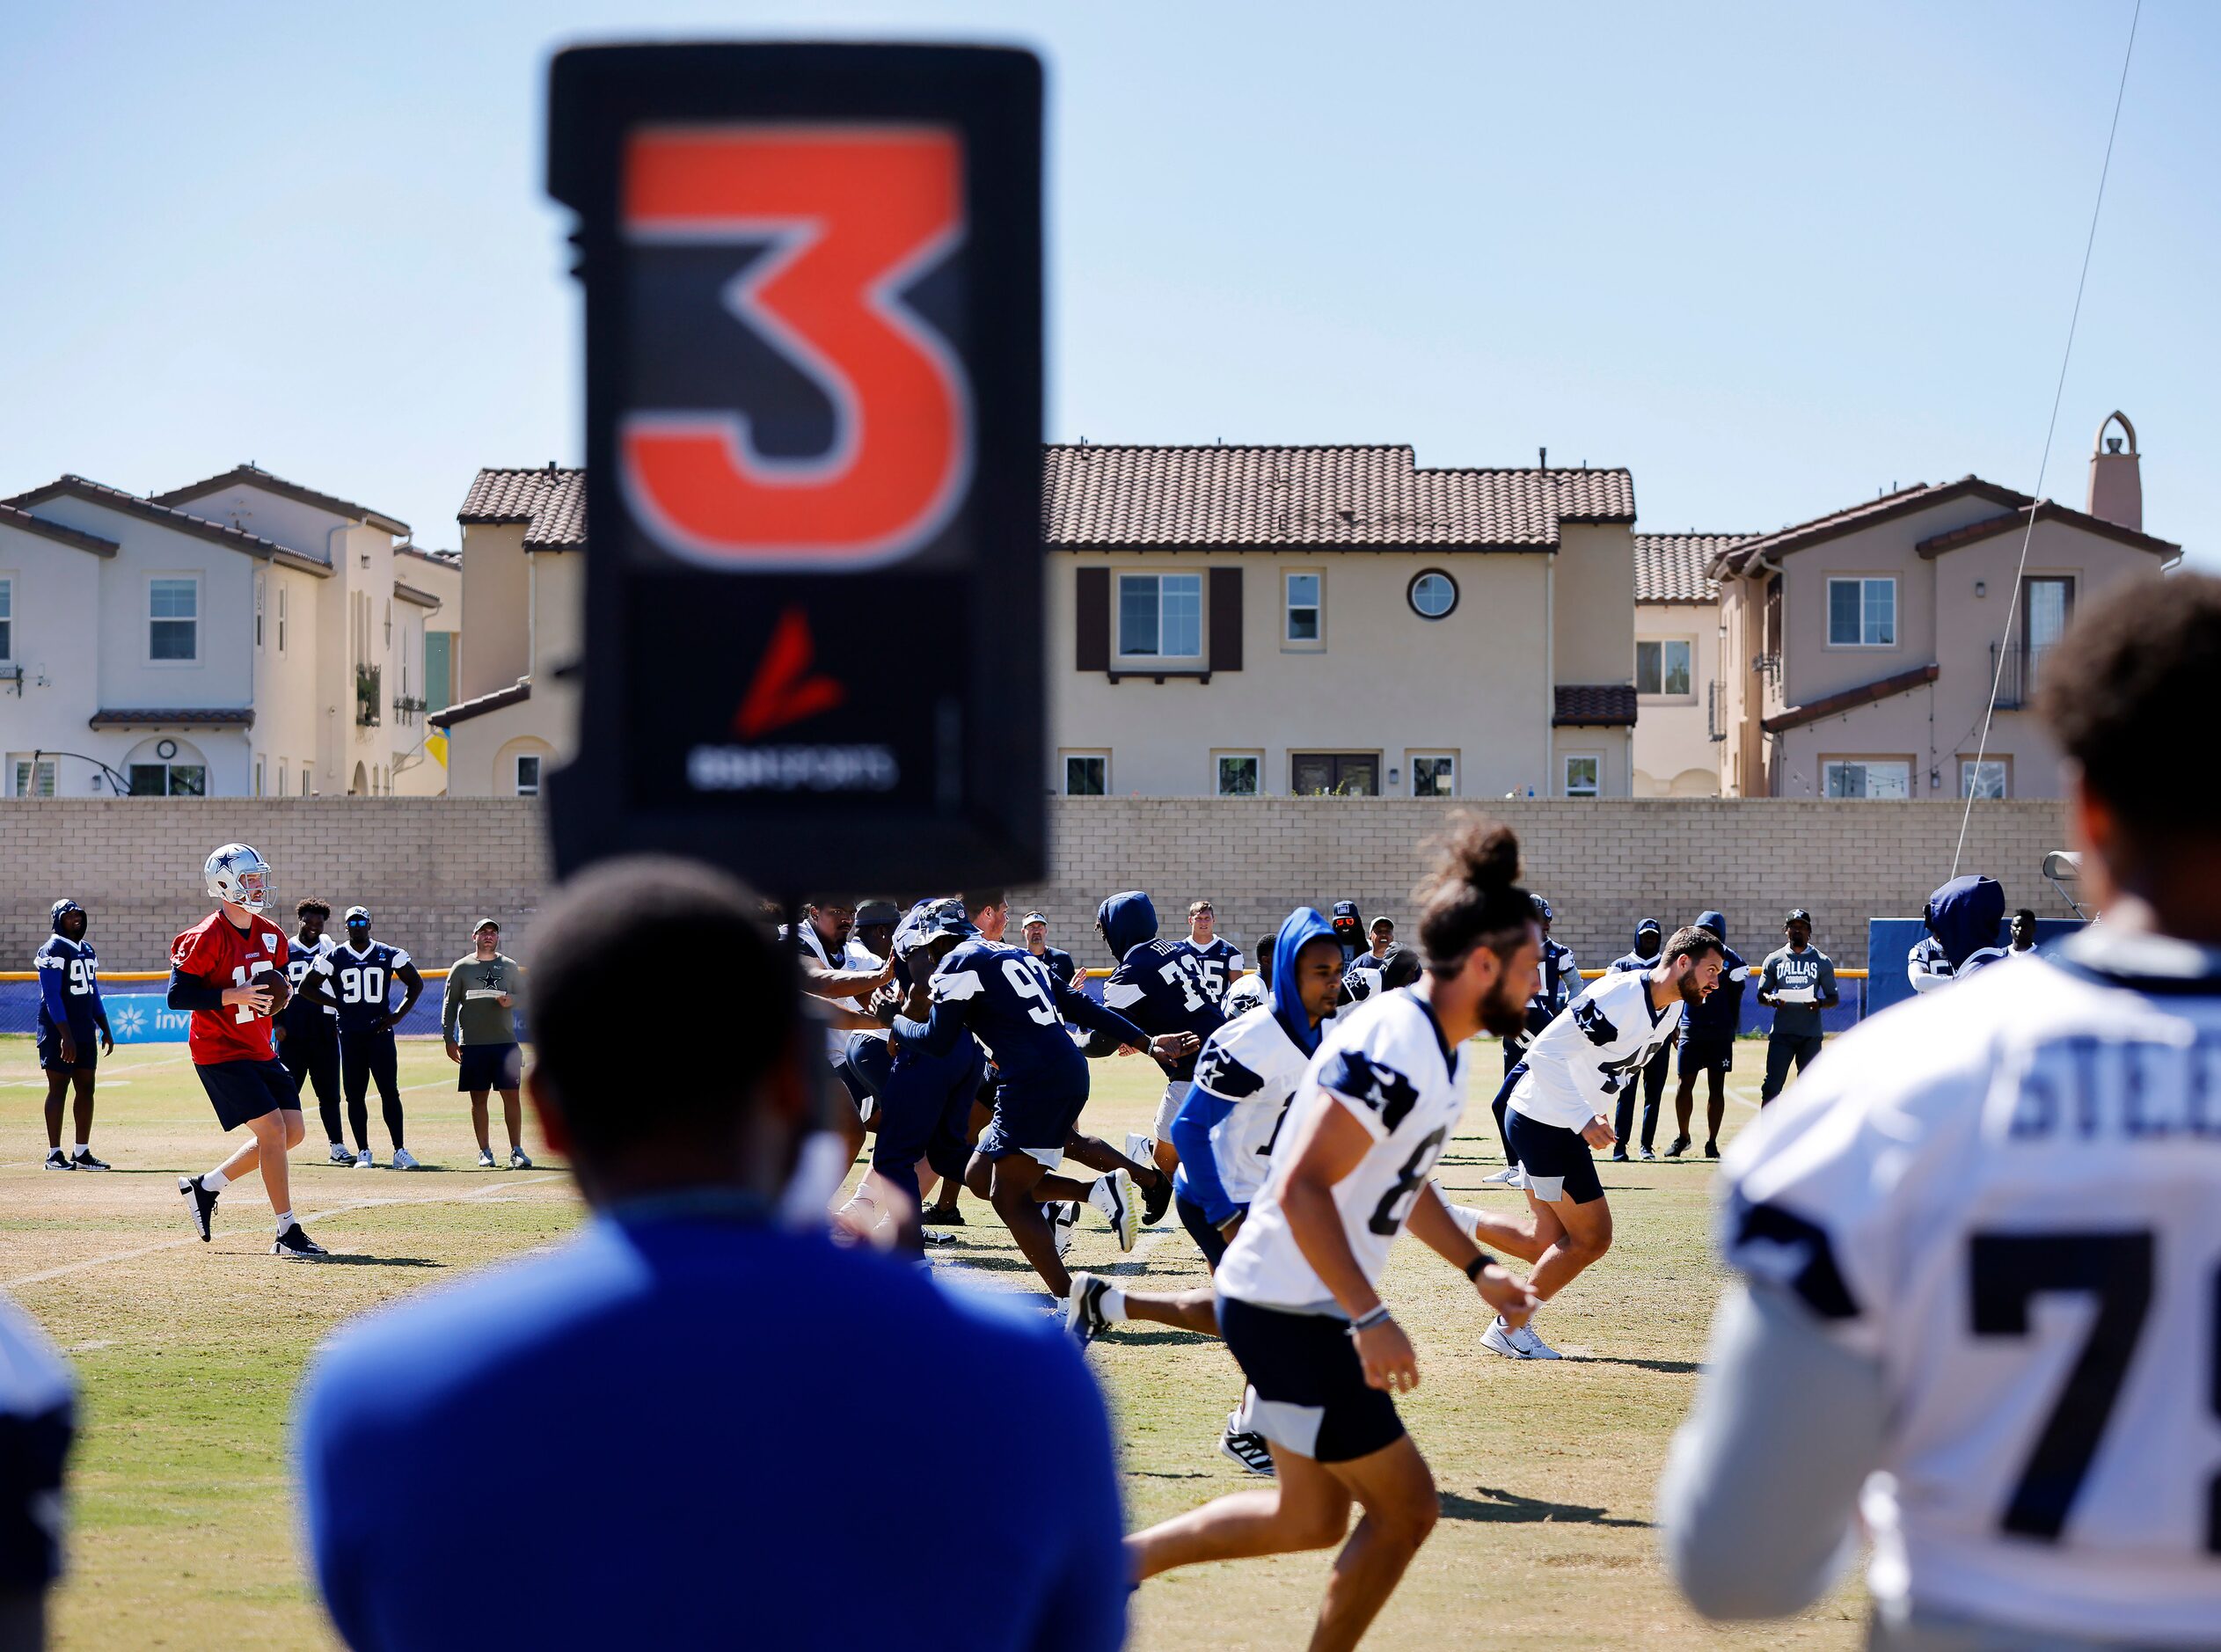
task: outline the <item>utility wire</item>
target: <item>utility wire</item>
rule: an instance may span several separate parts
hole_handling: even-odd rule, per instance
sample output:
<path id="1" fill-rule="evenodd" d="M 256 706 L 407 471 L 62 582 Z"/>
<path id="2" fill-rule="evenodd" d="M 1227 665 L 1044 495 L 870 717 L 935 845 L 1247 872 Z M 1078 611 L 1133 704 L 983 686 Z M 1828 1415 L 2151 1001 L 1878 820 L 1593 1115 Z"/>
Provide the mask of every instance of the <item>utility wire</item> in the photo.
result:
<path id="1" fill-rule="evenodd" d="M 2093 207 L 2055 393 L 2005 621 L 1971 782 L 1969 786 L 1951 871 L 1955 880 L 1963 853 L 1976 793 L 2006 664 L 2034 530 L 2043 498 L 2042 491 L 2071 355 L 2118 126 L 2143 0 L 2136 0 Z"/>

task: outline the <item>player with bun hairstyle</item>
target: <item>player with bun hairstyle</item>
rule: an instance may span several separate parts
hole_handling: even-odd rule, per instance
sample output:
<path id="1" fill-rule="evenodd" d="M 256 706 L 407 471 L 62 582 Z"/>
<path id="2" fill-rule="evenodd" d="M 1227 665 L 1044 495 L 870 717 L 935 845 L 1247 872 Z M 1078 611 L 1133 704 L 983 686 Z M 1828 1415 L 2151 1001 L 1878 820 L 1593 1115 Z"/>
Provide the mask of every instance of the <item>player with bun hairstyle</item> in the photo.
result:
<path id="1" fill-rule="evenodd" d="M 1483 1302 L 1520 1325 L 1537 1299 L 1479 1249 L 1446 1209 L 1428 1177 L 1464 1112 L 1461 1047 L 1479 1032 L 1516 1030 L 1533 985 L 1541 943 L 1527 895 L 1517 888 L 1518 840 L 1500 823 L 1469 815 L 1458 817 L 1416 895 L 1427 976 L 1413 988 L 1380 993 L 1332 1021 L 1289 1105 L 1273 1168 L 1217 1268 L 1218 1326 L 1250 1384 L 1250 1425 L 1268 1440 L 1277 1478 L 1273 1488 L 1237 1493 L 1129 1537 L 1127 1546 L 1137 1581 L 1183 1565 L 1332 1546 L 1343 1541 L 1310 1643 L 1315 1649 L 1355 1646 L 1431 1529 L 1440 1507 L 1429 1469 L 1404 1429 L 1392 1397 L 1417 1386 L 1417 1356 L 1377 1291 L 1390 1248 L 1405 1226 L 1472 1280 Z M 1363 1511 L 1350 1532 L 1351 1504 Z"/>

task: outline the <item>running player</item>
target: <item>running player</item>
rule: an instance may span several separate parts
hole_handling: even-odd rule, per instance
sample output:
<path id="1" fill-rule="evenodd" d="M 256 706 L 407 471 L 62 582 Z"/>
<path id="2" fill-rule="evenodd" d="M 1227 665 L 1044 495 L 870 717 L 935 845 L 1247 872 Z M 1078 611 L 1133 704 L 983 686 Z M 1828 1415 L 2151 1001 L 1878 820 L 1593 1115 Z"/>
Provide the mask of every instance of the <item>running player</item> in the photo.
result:
<path id="1" fill-rule="evenodd" d="M 443 1045 L 449 1059 L 458 1066 L 457 1090 L 468 1093 L 480 1169 L 496 1168 L 490 1141 L 489 1093 L 498 1090 L 501 1096 L 511 1170 L 530 1170 L 532 1163 L 522 1146 L 521 1051 L 516 1034 L 515 1003 L 524 984 L 524 969 L 500 950 L 500 925 L 489 916 L 474 925 L 471 954 L 451 965 L 445 978 L 442 1010 Z"/>
<path id="2" fill-rule="evenodd" d="M 97 954 L 85 939 L 90 916 L 75 900 L 65 897 L 55 902 L 50 910 L 52 934 L 33 956 L 40 990 L 36 1045 L 40 1064 L 47 1077 L 45 1118 L 50 1145 L 44 1169 L 106 1171 L 111 1167 L 91 1153 L 90 1138 L 95 1103 L 96 1033 L 102 1054 L 113 1054 L 113 1043 L 99 988 Z M 63 1151 L 61 1132 L 65 1099 L 74 1085 L 74 1145 L 69 1153 Z"/>
<path id="3" fill-rule="evenodd" d="M 192 1064 L 225 1131 L 246 1127 L 254 1137 L 204 1175 L 179 1179 L 193 1229 L 208 1242 L 220 1193 L 231 1182 L 259 1170 L 277 1224 L 272 1254 L 290 1260 L 319 1260 L 328 1254 L 311 1239 L 291 1212 L 287 1152 L 304 1138 L 297 1087 L 273 1052 L 269 1018 L 291 998 L 285 973 L 286 938 L 262 913 L 273 895 L 271 870 L 256 851 L 242 844 L 229 844 L 209 854 L 203 872 L 207 892 L 221 903 L 215 913 L 173 939 L 167 1005 L 173 1010 L 191 1012 L 187 1045 Z"/>
<path id="4" fill-rule="evenodd" d="M 1933 891 L 1924 910 L 1924 925 L 1928 933 L 1909 951 L 1907 966 L 1909 983 L 1916 993 L 1928 992 L 1973 974 L 2006 956 L 2006 949 L 1997 944 L 1999 925 L 2004 920 L 2005 900 L 2001 886 L 1986 876 L 1970 875 L 1952 880 Z"/>
<path id="5" fill-rule="evenodd" d="M 1200 962 L 1204 982 L 1214 1000 L 1223 1005 L 1229 986 L 1245 969 L 1244 954 L 1233 943 L 1215 932 L 1215 904 L 1208 899 L 1198 899 L 1191 903 L 1187 911 L 1190 930 L 1187 943 Z"/>
<path id="6" fill-rule="evenodd" d="M 1144 1049 L 1162 1063 L 1192 1056 L 1199 1042 L 1191 1034 L 1148 1034 L 1128 1020 L 1058 982 L 1028 951 L 990 940 L 965 919 L 962 932 L 924 979 L 917 981 L 892 1027 L 897 1047 L 917 1045 L 931 1056 L 947 1056 L 968 1032 L 976 1036 L 996 1064 L 992 1116 L 968 1161 L 964 1181 L 976 1195 L 989 1199 L 1053 1296 L 1062 1301 L 1071 1288 L 1041 1203 L 1081 1201 L 1095 1203 L 1111 1217 L 1122 1247 L 1131 1249 L 1136 1225 L 1129 1173 L 1122 1167 L 1086 1183 L 1054 1173 L 1076 1141 L 1075 1127 L 1090 1090 L 1087 1061 L 1064 1029 L 1063 1021 Z"/>
<path id="7" fill-rule="evenodd" d="M 1538 1298 L 1547 1301 L 1607 1253 L 1612 1241 L 1611 1213 L 1589 1151 L 1616 1140 L 1611 1115 L 1615 1097 L 1676 1034 L 1683 1006 L 1697 1005 L 1717 986 L 1722 969 L 1722 943 L 1707 929 L 1685 928 L 1675 932 L 1648 972 L 1608 972 L 1587 988 L 1531 1044 L 1497 1100 L 1507 1107 L 1507 1138 L 1531 1210 L 1524 1222 L 1462 1206 L 1458 1214 L 1478 1242 L 1494 1245 L 1534 1265 L 1528 1283 Z M 1482 1346 L 1506 1357 L 1550 1360 L 1560 1357 L 1532 1329 L 1500 1318 L 1483 1333 Z"/>
<path id="8" fill-rule="evenodd" d="M 398 1056 L 393 1029 L 408 1015 L 424 990 L 424 981 L 406 951 L 373 939 L 371 913 L 357 904 L 345 913 L 346 942 L 315 961 L 305 978 L 303 995 L 336 1011 L 341 1071 L 350 1122 L 359 1145 L 367 1142 L 367 1090 L 374 1078 L 382 1099 L 384 1120 L 393 1147 L 392 1168 L 407 1171 L 420 1167 L 404 1143 L 405 1121 L 398 1085 Z M 405 990 L 398 1010 L 391 1007 L 390 988 L 398 978 Z M 357 1168 L 375 1167 L 374 1156 L 363 1144 L 356 1159 Z"/>
<path id="9" fill-rule="evenodd" d="M 1224 1021 L 1220 1005 L 1224 988 L 1213 991 L 1202 959 L 1186 944 L 1166 943 L 1158 938 L 1157 916 L 1149 895 L 1135 889 L 1109 896 L 1099 908 L 1097 926 L 1117 963 L 1104 987 L 1103 1004 L 1151 1033 L 1189 1034 L 1191 1053 Z M 1179 1157 L 1170 1138 L 1171 1125 L 1194 1078 L 1194 1054 L 1162 1064 L 1166 1081 L 1150 1137 L 1129 1136 L 1126 1156 L 1138 1162 L 1153 1162 L 1159 1176 L 1143 1183 L 1146 1222 L 1154 1225 L 1169 1208 Z"/>
<path id="10" fill-rule="evenodd" d="M 287 976 L 292 997 L 274 1019 L 273 1032 L 279 1056 L 294 1081 L 297 1096 L 313 1085 L 329 1144 L 329 1163 L 352 1166 L 356 1157 L 343 1141 L 336 1011 L 310 999 L 303 990 L 308 971 L 337 944 L 325 932 L 331 909 L 320 899 L 307 897 L 296 903 L 296 933 L 288 943 Z M 355 1137 L 357 1151 L 368 1152 L 366 1129 L 358 1113 Z"/>
<path id="11" fill-rule="evenodd" d="M 2176 762 L 2186 718 L 2221 697 L 2221 580 L 2187 574 L 2133 582 L 2082 610 L 2046 661 L 2039 709 L 2067 759 L 2068 819 L 2104 922 L 2036 956 L 1880 1014 L 1845 1034 L 1729 1148 L 1721 1177 L 1724 1259 L 1742 1276 L 1719 1307 L 1695 1407 L 1670 1455 L 1658 1504 L 1670 1568 L 1693 1605 L 1713 1619 L 1780 1617 L 1818 1600 L 1870 1538 L 1871 1648 L 1965 1649 L 2213 1646 L 2221 1630 L 2221 786 L 2210 764 Z"/>
<path id="12" fill-rule="evenodd" d="M 1334 1013 L 1341 981 L 1340 947 L 1326 919 L 1311 908 L 1299 908 L 1283 922 L 1270 950 L 1281 987 L 1271 1003 L 1246 1012 L 1214 1032 L 1197 1057 L 1195 1079 L 1172 1128 L 1182 1160 L 1176 1180 L 1175 1206 L 1181 1222 L 1215 1271 L 1265 1178 L 1285 1114 L 1319 1042 L 1320 1024 Z M 1075 1275 L 1066 1327 L 1083 1344 L 1121 1319 L 1148 1320 L 1207 1334 L 1217 1334 L 1216 1292 L 1210 1286 L 1177 1293 L 1124 1292 L 1097 1275 Z M 1230 1414 L 1219 1449 L 1250 1472 L 1270 1475 L 1273 1462 L 1263 1437 L 1250 1426 L 1245 1403 Z"/>
<path id="13" fill-rule="evenodd" d="M 1310 1645 L 1316 1649 L 1355 1647 L 1438 1517 L 1438 1500 L 1428 1466 L 1404 1430 L 1392 1396 L 1418 1384 L 1414 1350 L 1377 1292 L 1390 1246 L 1405 1226 L 1469 1276 L 1489 1307 L 1521 1323 L 1534 1297 L 1480 1251 L 1451 1217 L 1427 1177 L 1464 1111 L 1458 1049 L 1479 1030 L 1515 1031 L 1532 984 L 1540 943 L 1527 896 L 1513 884 L 1519 848 L 1509 830 L 1471 818 L 1457 826 L 1418 895 L 1427 980 L 1358 1007 L 1326 1034 L 1288 1112 L 1269 1175 L 1216 1271 L 1221 1330 L 1253 1389 L 1255 1426 L 1268 1436 L 1277 1473 L 1275 1488 L 1233 1494 L 1127 1539 L 1136 1580 L 1182 1565 L 1330 1546 L 1343 1539 L 1353 1500 L 1364 1512 L 1335 1562 Z"/>

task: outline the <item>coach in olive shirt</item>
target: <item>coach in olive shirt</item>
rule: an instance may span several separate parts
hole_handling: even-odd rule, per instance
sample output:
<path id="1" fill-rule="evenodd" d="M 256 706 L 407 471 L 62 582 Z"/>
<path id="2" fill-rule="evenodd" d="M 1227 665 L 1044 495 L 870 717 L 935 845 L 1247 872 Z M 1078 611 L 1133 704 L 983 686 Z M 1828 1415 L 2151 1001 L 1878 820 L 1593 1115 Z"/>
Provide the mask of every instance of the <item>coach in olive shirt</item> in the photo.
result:
<path id="1" fill-rule="evenodd" d="M 515 1029 L 515 1002 L 523 985 L 524 971 L 519 964 L 499 951 L 499 924 L 487 917 L 473 928 L 474 952 L 449 966 L 443 995 L 442 1029 L 448 1056 L 459 1064 L 457 1090 L 469 1093 L 481 1168 L 496 1167 L 489 1140 L 488 1094 L 497 1088 L 502 1096 L 511 1169 L 530 1169 L 532 1164 L 521 1144 L 520 1055 Z"/>

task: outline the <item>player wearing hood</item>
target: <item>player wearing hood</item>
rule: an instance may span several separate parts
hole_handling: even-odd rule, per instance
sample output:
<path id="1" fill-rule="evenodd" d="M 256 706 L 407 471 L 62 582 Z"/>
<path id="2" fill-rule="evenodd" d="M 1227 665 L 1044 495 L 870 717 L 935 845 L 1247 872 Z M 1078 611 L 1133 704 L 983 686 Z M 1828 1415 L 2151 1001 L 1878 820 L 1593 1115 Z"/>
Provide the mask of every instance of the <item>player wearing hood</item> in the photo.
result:
<path id="1" fill-rule="evenodd" d="M 1081 1201 L 1095 1203 L 1111 1217 L 1124 1249 L 1134 1243 L 1135 1222 L 1129 1173 L 1121 1167 L 1091 1183 L 1055 1173 L 1075 1140 L 1075 1125 L 1090 1091 L 1087 1061 L 1065 1031 L 1064 1021 L 1148 1051 L 1162 1062 L 1192 1055 L 1199 1041 L 1182 1034 L 1151 1036 L 1123 1017 L 1055 979 L 1043 963 L 1024 948 L 990 940 L 975 928 L 958 903 L 931 903 L 932 946 L 910 949 L 939 954 L 928 970 L 911 965 L 912 990 L 891 1024 L 896 1049 L 916 1045 L 931 1056 L 946 1056 L 968 1032 L 978 1039 L 996 1065 L 992 1113 L 965 1170 L 965 1185 L 991 1203 L 1053 1296 L 1063 1299 L 1071 1288 L 1041 1203 Z"/>
<path id="2" fill-rule="evenodd" d="M 1677 1137 L 1666 1151 L 1667 1159 L 1680 1158 L 1691 1145 L 1690 1128 L 1699 1073 L 1708 1077 L 1706 1158 L 1719 1158 L 1718 1138 L 1725 1116 L 1725 1076 L 1732 1069 L 1735 1040 L 1740 1023 L 1740 1008 L 1750 969 L 1736 952 L 1725 945 L 1725 916 L 1717 910 L 1700 913 L 1695 925 L 1721 939 L 1722 964 L 1716 990 L 1684 1010 L 1678 1034 L 1678 1077 L 1675 1101 Z"/>
<path id="3" fill-rule="evenodd" d="M 97 1033 L 101 1054 L 113 1054 L 113 1042 L 99 989 L 97 954 L 86 939 L 90 914 L 72 898 L 55 900 L 50 910 L 52 935 L 35 953 L 34 966 L 41 992 L 37 1020 L 37 1053 L 47 1079 L 45 1117 L 49 1141 L 45 1169 L 105 1171 L 110 1166 L 92 1155 L 89 1144 L 94 1108 Z M 74 1085 L 74 1148 L 65 1155 L 61 1135 L 64 1100 Z"/>
<path id="4" fill-rule="evenodd" d="M 1097 926 L 1117 963 L 1104 988 L 1103 1004 L 1151 1034 L 1180 1034 L 1192 1036 L 1191 1052 L 1224 1023 L 1221 990 L 1215 990 L 1204 961 L 1187 942 L 1169 943 L 1158 938 L 1157 916 L 1150 895 L 1136 889 L 1111 895 L 1099 908 Z M 1175 1060 L 1162 1063 L 1166 1081 L 1143 1155 L 1143 1137 L 1129 1137 L 1127 1155 L 1137 1161 L 1151 1159 L 1162 1180 L 1144 1184 L 1145 1222 L 1155 1224 L 1170 1205 L 1179 1157 L 1171 1137 L 1171 1127 L 1195 1074 L 1193 1053 Z"/>
<path id="5" fill-rule="evenodd" d="M 1332 910 L 1331 927 L 1341 948 L 1342 967 L 1346 971 L 1367 948 L 1363 919 L 1358 903 L 1350 900 L 1334 902 Z"/>
<path id="6" fill-rule="evenodd" d="M 1209 1038 L 1196 1059 L 1195 1080 L 1171 1129 L 1180 1159 L 1174 1201 L 1180 1220 L 1214 1271 L 1263 1183 L 1286 1112 L 1319 1041 L 1322 1022 L 1333 1014 L 1340 985 L 1340 950 L 1329 922 L 1311 908 L 1299 908 L 1284 920 L 1270 949 L 1274 985 L 1269 999 L 1223 1025 Z M 1143 1319 L 1214 1336 L 1217 1334 L 1216 1293 L 1211 1286 L 1174 1294 L 1121 1291 L 1106 1279 L 1085 1272 L 1075 1276 L 1066 1326 L 1083 1344 L 1120 1319 Z M 1250 1428 L 1245 1403 L 1228 1416 L 1221 1451 L 1253 1473 L 1270 1475 L 1273 1462 L 1264 1438 Z"/>
<path id="7" fill-rule="evenodd" d="M 1639 1158 L 1645 1161 L 1655 1160 L 1655 1137 L 1671 1061 L 1671 1045 L 1662 1045 L 1642 1069 L 1641 1085 L 1642 1116 Z M 1645 972 L 1654 967 L 1663 942 L 1663 932 L 1658 920 L 1646 917 L 1638 925 L 1631 950 L 1606 966 L 1607 973 Z M 1611 1154 L 1613 1161 L 1626 1161 L 1636 1101 L 1635 1085 L 1630 1085 L 1624 1088 L 1618 1107 L 1614 1127 L 1618 1138 Z"/>
<path id="8" fill-rule="evenodd" d="M 2001 886 L 1987 876 L 1970 875 L 1951 880 L 1932 893 L 1922 915 L 1928 933 L 1908 954 L 1908 979 L 1915 992 L 1927 992 L 1970 975 L 2007 955 L 2005 948 L 1997 944 L 2006 903 Z"/>

